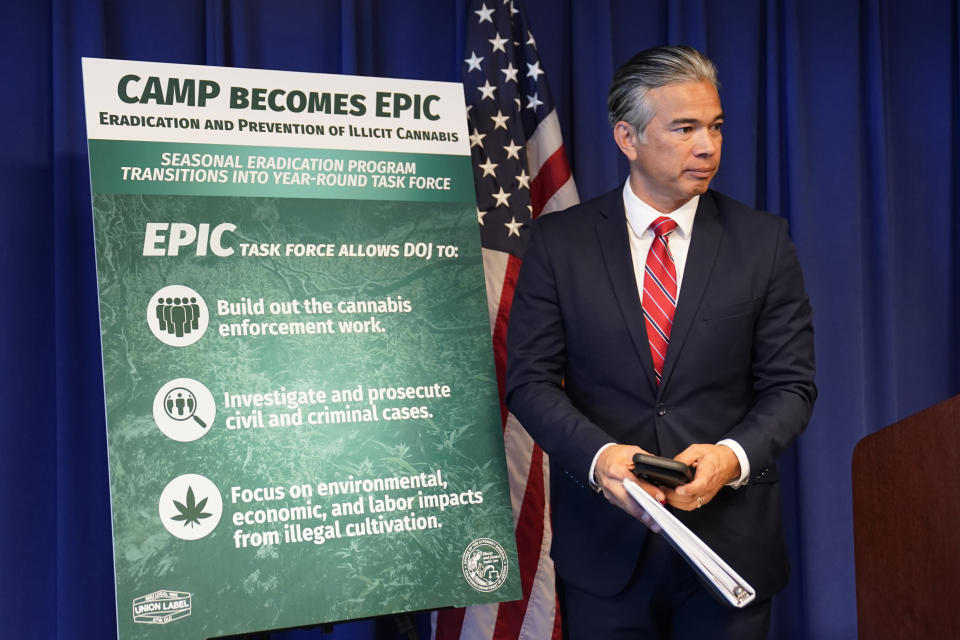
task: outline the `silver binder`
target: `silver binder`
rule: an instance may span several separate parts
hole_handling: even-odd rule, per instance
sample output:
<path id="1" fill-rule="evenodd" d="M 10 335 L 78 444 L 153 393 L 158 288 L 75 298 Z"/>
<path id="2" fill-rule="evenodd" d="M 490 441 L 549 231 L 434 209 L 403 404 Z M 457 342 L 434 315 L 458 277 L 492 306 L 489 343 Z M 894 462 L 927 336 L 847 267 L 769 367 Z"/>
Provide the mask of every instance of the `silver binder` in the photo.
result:
<path id="1" fill-rule="evenodd" d="M 662 505 L 634 482 L 628 479 L 623 481 L 624 488 L 640 505 L 656 523 L 667 540 L 706 581 L 733 606 L 740 608 L 744 607 L 755 599 L 755 590 L 705 543 Z"/>

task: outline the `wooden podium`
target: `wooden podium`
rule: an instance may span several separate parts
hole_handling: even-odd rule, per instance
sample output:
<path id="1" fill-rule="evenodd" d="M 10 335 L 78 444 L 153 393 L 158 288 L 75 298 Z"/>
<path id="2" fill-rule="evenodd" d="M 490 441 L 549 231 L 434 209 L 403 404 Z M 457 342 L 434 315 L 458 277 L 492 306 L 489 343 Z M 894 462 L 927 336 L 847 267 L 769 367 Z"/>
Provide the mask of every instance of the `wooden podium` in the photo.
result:
<path id="1" fill-rule="evenodd" d="M 859 637 L 866 640 L 948 638 L 960 638 L 960 395 L 950 399 L 887 427 L 862 439 L 854 450 L 852 470 L 857 598 Z"/>

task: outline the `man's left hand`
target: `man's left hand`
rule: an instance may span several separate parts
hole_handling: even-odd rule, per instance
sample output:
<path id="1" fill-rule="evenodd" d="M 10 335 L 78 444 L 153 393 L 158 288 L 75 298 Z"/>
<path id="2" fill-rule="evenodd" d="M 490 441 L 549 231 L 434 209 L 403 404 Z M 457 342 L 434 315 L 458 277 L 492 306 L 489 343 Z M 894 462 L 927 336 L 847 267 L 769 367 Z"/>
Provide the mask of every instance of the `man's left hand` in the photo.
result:
<path id="1" fill-rule="evenodd" d="M 740 466 L 738 458 L 732 449 L 723 445 L 693 444 L 676 456 L 675 459 L 695 468 L 695 475 L 692 481 L 673 490 L 665 490 L 668 504 L 682 510 L 693 510 L 709 503 L 717 493 L 728 483 L 736 480 L 740 475 Z"/>

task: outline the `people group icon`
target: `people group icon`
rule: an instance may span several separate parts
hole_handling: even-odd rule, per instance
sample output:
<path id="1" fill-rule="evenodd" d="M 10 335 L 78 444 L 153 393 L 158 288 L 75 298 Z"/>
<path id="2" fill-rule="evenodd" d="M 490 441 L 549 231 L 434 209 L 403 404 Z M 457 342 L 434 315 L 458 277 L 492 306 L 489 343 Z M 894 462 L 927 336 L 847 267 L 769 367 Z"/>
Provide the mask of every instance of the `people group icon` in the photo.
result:
<path id="1" fill-rule="evenodd" d="M 161 432 L 171 439 L 181 442 L 191 442 L 205 435 L 215 423 L 216 415 L 216 406 L 212 393 L 203 383 L 195 379 L 183 377 L 170 380 L 161 386 L 154 397 L 152 412 L 155 423 Z"/>
<path id="2" fill-rule="evenodd" d="M 161 330 L 180 338 L 199 328 L 200 310 L 196 297 L 166 297 L 160 297 L 157 301 L 155 313 Z"/>
<path id="3" fill-rule="evenodd" d="M 151 295 L 146 308 L 146 320 L 151 331 L 157 339 L 170 346 L 183 347 L 193 344 L 200 340 L 208 328 L 209 318 L 207 305 L 198 292 L 187 286 L 175 284 L 165 286 Z"/>
<path id="4" fill-rule="evenodd" d="M 182 421 L 191 419 L 204 428 L 208 425 L 197 414 L 197 401 L 195 396 L 189 389 L 182 387 L 178 387 L 166 393 L 163 401 L 165 414 L 175 420 Z"/>

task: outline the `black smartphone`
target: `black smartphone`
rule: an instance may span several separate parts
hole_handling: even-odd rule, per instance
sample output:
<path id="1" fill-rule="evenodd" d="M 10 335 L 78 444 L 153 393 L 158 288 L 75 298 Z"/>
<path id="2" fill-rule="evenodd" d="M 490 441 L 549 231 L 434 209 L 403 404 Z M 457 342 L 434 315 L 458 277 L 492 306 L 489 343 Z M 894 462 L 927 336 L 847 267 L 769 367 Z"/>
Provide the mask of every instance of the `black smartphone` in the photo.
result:
<path id="1" fill-rule="evenodd" d="M 695 472 L 693 468 L 681 462 L 667 458 L 638 453 L 633 456 L 634 467 L 633 472 L 638 478 L 655 485 L 673 488 L 692 481 Z"/>

